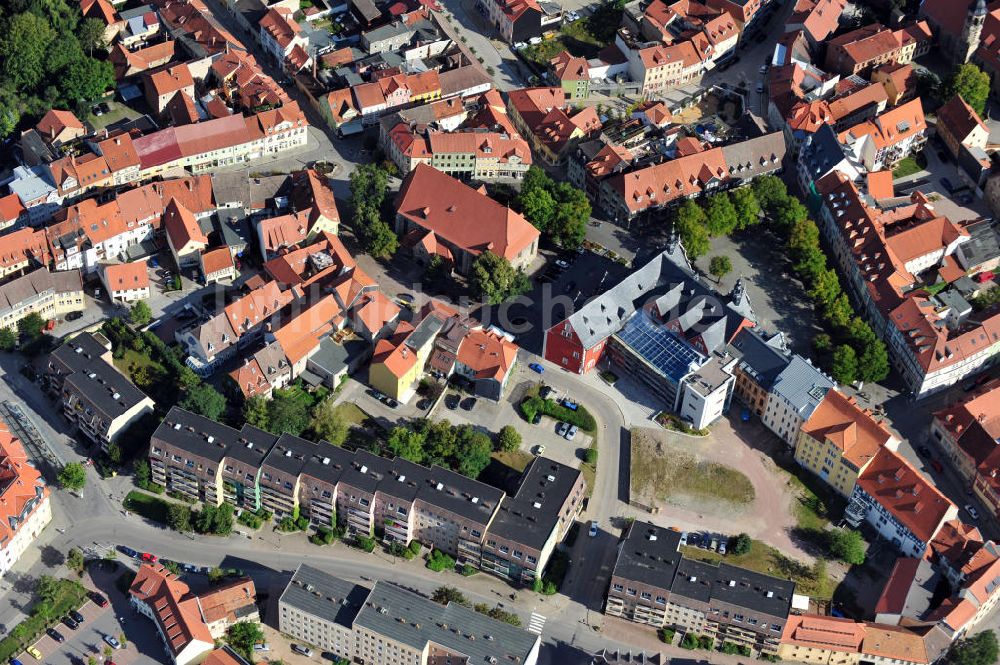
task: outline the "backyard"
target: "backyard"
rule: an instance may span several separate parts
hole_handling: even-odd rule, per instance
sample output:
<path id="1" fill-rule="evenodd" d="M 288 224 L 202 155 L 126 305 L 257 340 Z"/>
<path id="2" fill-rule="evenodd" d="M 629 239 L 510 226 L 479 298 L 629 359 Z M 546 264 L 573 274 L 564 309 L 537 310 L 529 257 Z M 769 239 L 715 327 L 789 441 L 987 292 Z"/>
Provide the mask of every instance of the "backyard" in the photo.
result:
<path id="1" fill-rule="evenodd" d="M 588 58 L 594 58 L 599 51 L 609 44 L 613 36 L 613 30 L 609 36 L 603 29 L 602 19 L 596 14 L 563 25 L 553 38 L 545 40 L 538 44 L 526 46 L 522 51 L 522 55 L 528 60 L 547 67 L 548 62 L 559 53 L 565 50 L 573 55 Z"/>
<path id="2" fill-rule="evenodd" d="M 927 162 L 921 153 L 915 153 L 899 161 L 893 171 L 893 178 L 900 178 L 918 173 L 926 168 Z"/>

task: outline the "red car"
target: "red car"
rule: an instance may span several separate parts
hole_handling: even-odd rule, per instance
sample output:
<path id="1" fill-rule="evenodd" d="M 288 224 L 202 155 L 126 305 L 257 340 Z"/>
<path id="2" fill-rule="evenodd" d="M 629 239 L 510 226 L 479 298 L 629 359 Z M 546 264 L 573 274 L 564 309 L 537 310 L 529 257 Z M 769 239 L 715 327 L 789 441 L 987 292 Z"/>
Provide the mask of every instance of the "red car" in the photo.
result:
<path id="1" fill-rule="evenodd" d="M 99 606 L 103 608 L 108 606 L 108 602 L 106 598 L 100 594 L 93 591 L 90 595 L 91 600 Z"/>
<path id="2" fill-rule="evenodd" d="M 140 555 L 141 560 L 148 563 L 155 564 L 158 559 L 155 555 L 147 552 L 145 552 Z"/>
<path id="3" fill-rule="evenodd" d="M 943 473 L 943 465 L 937 460 L 931 460 L 930 464 L 931 464 L 932 468 L 939 473 Z"/>

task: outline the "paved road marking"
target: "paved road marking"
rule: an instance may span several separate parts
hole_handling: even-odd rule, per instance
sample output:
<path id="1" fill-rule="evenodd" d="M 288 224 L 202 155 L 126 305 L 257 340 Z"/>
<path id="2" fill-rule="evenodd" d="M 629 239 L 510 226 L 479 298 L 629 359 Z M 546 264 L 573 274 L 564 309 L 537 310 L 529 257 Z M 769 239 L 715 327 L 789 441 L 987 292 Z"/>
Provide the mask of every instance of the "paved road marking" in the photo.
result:
<path id="1" fill-rule="evenodd" d="M 532 611 L 532 613 L 529 620 L 528 631 L 538 635 L 542 635 L 542 630 L 546 620 L 545 616 Z"/>

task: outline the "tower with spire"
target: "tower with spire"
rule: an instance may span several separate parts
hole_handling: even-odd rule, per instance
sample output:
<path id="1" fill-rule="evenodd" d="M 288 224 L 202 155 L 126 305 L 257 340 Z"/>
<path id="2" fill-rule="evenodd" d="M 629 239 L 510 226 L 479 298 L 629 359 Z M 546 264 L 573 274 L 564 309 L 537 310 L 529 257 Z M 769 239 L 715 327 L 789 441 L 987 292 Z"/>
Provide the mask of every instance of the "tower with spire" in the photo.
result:
<path id="1" fill-rule="evenodd" d="M 953 54 L 954 64 L 964 64 L 968 61 L 979 46 L 982 30 L 987 13 L 986 0 L 977 0 L 971 5 L 964 24 L 962 34 Z"/>

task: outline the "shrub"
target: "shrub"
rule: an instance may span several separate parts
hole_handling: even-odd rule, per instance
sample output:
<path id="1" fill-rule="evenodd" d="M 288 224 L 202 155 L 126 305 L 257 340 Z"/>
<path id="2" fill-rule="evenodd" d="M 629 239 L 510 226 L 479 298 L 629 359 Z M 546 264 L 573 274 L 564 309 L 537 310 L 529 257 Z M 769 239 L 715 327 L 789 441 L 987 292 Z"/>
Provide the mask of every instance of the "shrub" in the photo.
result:
<path id="1" fill-rule="evenodd" d="M 598 458 L 598 450 L 595 448 L 590 448 L 586 450 L 584 458 L 584 462 L 592 466 L 596 465 Z"/>
<path id="2" fill-rule="evenodd" d="M 683 638 L 679 646 L 684 649 L 691 650 L 698 648 L 698 640 L 696 635 L 692 633 L 686 633 Z"/>
<path id="3" fill-rule="evenodd" d="M 730 545 L 729 550 L 735 555 L 740 556 L 750 552 L 752 545 L 752 540 L 747 533 L 740 533 L 735 537 Z"/>
<path id="4" fill-rule="evenodd" d="M 369 553 L 374 551 L 376 544 L 375 538 L 359 534 L 355 536 L 353 544 L 355 547 Z"/>
<path id="5" fill-rule="evenodd" d="M 480 571 L 473 566 L 469 564 L 464 564 L 460 571 L 463 576 L 469 577 L 476 574 Z"/>
<path id="6" fill-rule="evenodd" d="M 504 610 L 498 607 L 491 607 L 484 603 L 479 603 L 474 606 L 475 611 L 490 617 L 496 620 L 504 622 L 516 627 L 521 626 L 521 620 L 516 614 Z"/>
<path id="7" fill-rule="evenodd" d="M 444 553 L 437 549 L 434 549 L 428 554 L 426 567 L 435 572 L 440 572 L 444 570 L 454 570 L 456 563 L 454 558 Z"/>
<path id="8" fill-rule="evenodd" d="M 596 419 L 581 405 L 575 410 L 571 410 L 549 399 L 543 399 L 537 396 L 528 396 L 520 405 L 522 413 L 529 422 L 534 420 L 535 414 L 539 413 L 576 426 L 586 432 L 596 432 Z"/>
<path id="9" fill-rule="evenodd" d="M 663 642 L 668 644 L 672 643 L 675 635 L 675 631 L 670 628 L 662 628 L 658 633 L 659 639 Z"/>

